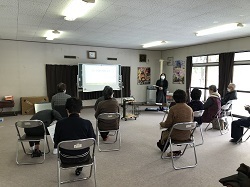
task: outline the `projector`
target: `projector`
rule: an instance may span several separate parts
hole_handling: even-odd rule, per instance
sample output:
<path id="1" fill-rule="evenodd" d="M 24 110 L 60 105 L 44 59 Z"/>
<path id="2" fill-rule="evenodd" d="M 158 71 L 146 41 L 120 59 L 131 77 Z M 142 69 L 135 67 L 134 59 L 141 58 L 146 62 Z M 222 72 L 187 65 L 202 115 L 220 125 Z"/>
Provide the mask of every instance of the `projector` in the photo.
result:
<path id="1" fill-rule="evenodd" d="M 81 0 L 88 3 L 95 3 L 95 0 Z"/>

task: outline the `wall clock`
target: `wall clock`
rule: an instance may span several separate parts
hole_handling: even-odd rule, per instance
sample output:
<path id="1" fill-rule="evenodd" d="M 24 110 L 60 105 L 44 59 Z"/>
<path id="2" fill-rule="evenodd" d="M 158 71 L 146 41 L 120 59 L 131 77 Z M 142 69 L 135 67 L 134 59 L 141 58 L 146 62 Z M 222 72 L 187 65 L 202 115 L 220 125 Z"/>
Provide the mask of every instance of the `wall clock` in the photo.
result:
<path id="1" fill-rule="evenodd" d="M 88 51 L 87 54 L 88 59 L 96 59 L 97 57 L 97 55 L 96 51 Z"/>

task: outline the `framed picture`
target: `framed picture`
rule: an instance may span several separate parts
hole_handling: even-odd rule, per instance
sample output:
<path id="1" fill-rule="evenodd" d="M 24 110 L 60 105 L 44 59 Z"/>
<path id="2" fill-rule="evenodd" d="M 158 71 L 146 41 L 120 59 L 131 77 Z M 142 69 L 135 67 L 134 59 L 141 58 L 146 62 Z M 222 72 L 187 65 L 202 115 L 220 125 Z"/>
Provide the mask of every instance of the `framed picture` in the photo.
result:
<path id="1" fill-rule="evenodd" d="M 185 76 L 185 61 L 181 60 L 176 60 L 175 62 L 174 60 L 173 67 L 173 83 L 176 84 L 184 84 Z"/>
<path id="2" fill-rule="evenodd" d="M 147 58 L 146 54 L 140 54 L 139 57 L 139 62 L 147 62 Z"/>
<path id="3" fill-rule="evenodd" d="M 168 67 L 169 66 L 173 66 L 174 59 L 172 58 L 174 57 L 168 57 L 166 62 L 167 62 Z"/>
<path id="4" fill-rule="evenodd" d="M 138 67 L 137 74 L 137 84 L 140 85 L 150 84 L 151 78 L 151 72 L 150 67 Z"/>
<path id="5" fill-rule="evenodd" d="M 96 59 L 97 57 L 97 52 L 95 51 L 87 51 L 87 58 L 90 59 Z"/>

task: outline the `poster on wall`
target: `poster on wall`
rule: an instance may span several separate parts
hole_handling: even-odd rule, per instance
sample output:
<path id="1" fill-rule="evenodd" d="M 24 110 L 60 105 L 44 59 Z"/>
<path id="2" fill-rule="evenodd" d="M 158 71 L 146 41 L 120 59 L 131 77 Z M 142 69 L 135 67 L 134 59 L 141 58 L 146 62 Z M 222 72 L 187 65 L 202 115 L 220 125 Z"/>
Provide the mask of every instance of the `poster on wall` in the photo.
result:
<path id="1" fill-rule="evenodd" d="M 151 78 L 151 74 L 150 67 L 138 67 L 137 76 L 137 84 L 140 85 L 150 84 Z"/>
<path id="2" fill-rule="evenodd" d="M 175 62 L 174 60 L 173 67 L 173 83 L 176 84 L 184 84 L 185 76 L 185 61 L 181 60 L 176 60 Z"/>

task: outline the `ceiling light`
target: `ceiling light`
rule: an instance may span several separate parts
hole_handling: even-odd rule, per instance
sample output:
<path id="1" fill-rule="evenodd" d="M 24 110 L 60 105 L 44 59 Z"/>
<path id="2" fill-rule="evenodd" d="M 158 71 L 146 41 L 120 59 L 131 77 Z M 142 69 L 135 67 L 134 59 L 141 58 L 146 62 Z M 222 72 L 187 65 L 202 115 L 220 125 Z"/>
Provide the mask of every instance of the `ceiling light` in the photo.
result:
<path id="1" fill-rule="evenodd" d="M 71 1 L 63 12 L 62 14 L 66 17 L 63 18 L 68 21 L 74 21 L 76 18 L 81 17 L 87 13 L 88 11 L 94 7 L 96 3 L 93 3 L 96 1 L 90 0 L 71 0 Z"/>
<path id="2" fill-rule="evenodd" d="M 197 36 L 202 36 L 212 34 L 223 32 L 224 32 L 228 31 L 233 30 L 244 27 L 245 26 L 241 23 L 229 23 L 231 24 L 227 24 L 215 27 L 208 29 L 198 31 L 194 34 Z"/>
<path id="3" fill-rule="evenodd" d="M 168 42 L 164 41 L 153 41 L 155 42 L 145 43 L 147 44 L 142 44 L 143 46 L 141 47 L 146 48 L 156 46 L 165 44 Z"/>
<path id="4" fill-rule="evenodd" d="M 48 40 L 52 40 L 59 37 L 61 33 L 62 32 L 60 32 L 57 30 L 50 30 L 48 31 L 47 31 L 45 35 L 47 41 Z"/>

